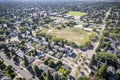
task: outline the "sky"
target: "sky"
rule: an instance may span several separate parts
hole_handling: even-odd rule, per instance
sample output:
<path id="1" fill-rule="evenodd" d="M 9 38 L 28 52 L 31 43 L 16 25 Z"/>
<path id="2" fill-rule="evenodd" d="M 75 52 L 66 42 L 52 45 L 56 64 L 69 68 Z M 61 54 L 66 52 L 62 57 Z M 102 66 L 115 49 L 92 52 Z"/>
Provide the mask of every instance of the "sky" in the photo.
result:
<path id="1" fill-rule="evenodd" d="M 58 0 L 61 1 L 120 1 L 120 0 Z M 57 0 L 0 0 L 1 1 L 59 1 Z"/>

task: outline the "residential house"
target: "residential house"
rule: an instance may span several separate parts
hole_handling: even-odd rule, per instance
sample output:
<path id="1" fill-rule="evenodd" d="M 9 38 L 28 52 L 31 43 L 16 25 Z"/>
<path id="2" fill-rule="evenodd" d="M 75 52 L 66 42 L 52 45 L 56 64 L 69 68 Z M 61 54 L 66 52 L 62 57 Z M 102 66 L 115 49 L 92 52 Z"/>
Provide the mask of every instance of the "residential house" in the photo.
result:
<path id="1" fill-rule="evenodd" d="M 62 67 L 66 70 L 71 70 L 71 69 L 67 64 L 63 64 L 63 66 Z"/>
<path id="2" fill-rule="evenodd" d="M 48 54 L 53 55 L 56 53 L 52 51 L 48 51 Z"/>
<path id="3" fill-rule="evenodd" d="M 39 70 L 40 69 L 44 71 L 46 71 L 48 67 L 49 66 L 43 65 L 45 64 L 40 64 L 39 66 Z"/>

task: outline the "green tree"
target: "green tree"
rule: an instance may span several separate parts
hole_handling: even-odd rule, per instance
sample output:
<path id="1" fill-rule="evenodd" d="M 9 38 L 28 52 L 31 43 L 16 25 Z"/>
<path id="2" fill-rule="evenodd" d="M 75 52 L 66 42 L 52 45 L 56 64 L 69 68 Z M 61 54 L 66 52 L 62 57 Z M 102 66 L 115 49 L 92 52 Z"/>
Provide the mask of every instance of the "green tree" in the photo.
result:
<path id="1" fill-rule="evenodd" d="M 89 66 L 90 68 L 92 66 L 93 62 L 95 59 L 95 55 L 93 55 L 90 61 Z"/>
<path id="2" fill-rule="evenodd" d="M 63 48 L 65 44 L 63 40 L 61 42 L 62 46 Z"/>
<path id="3" fill-rule="evenodd" d="M 115 80 L 120 80 L 120 74 L 118 74 L 120 73 L 116 74 L 115 78 L 117 79 Z"/>
<path id="4" fill-rule="evenodd" d="M 105 77 L 107 73 L 107 61 L 103 66 L 98 69 L 97 76 L 101 77 Z"/>
<path id="5" fill-rule="evenodd" d="M 57 73 L 56 72 L 53 76 L 53 79 L 55 80 L 59 80 L 59 77 Z"/>
<path id="6" fill-rule="evenodd" d="M 17 80 L 27 80 L 24 78 L 19 77 L 17 78 L 15 79 Z"/>
<path id="7" fill-rule="evenodd" d="M 97 68 L 101 67 L 100 66 L 101 60 L 100 58 L 97 64 Z"/>
<path id="8" fill-rule="evenodd" d="M 66 77 L 62 75 L 60 79 L 61 80 L 67 80 L 67 78 Z"/>
<path id="9" fill-rule="evenodd" d="M 39 79 L 43 71 L 41 70 L 35 65 L 34 68 L 34 73 Z"/>
<path id="10" fill-rule="evenodd" d="M 0 41 L 5 41 L 5 37 L 1 35 L 0 36 Z"/>
<path id="11" fill-rule="evenodd" d="M 96 55 L 96 59 L 100 60 L 98 59 L 100 59 L 105 62 L 106 61 L 113 64 L 117 61 L 117 56 L 114 54 L 106 52 L 98 52 Z"/>
<path id="12" fill-rule="evenodd" d="M 46 75 L 46 80 L 53 80 L 53 76 L 51 74 L 49 70 L 47 70 Z"/>
<path id="13" fill-rule="evenodd" d="M 28 60 L 24 54 L 24 65 L 25 67 L 29 66 L 29 64 Z"/>
<path id="14" fill-rule="evenodd" d="M 89 80 L 89 78 L 85 76 L 80 76 L 78 80 Z"/>
<path id="15" fill-rule="evenodd" d="M 18 64 L 19 62 L 19 60 L 17 56 L 15 54 L 13 57 L 13 61 L 17 62 Z"/>
<path id="16" fill-rule="evenodd" d="M 49 41 L 48 44 L 48 49 L 51 50 L 51 46 Z"/>

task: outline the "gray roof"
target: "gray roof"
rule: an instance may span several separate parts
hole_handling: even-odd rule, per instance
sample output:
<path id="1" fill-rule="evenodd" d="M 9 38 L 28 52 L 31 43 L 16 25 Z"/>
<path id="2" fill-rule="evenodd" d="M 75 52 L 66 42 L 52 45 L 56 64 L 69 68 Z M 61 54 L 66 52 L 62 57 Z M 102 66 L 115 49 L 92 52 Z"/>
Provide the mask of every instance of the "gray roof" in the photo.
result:
<path id="1" fill-rule="evenodd" d="M 7 76 L 4 76 L 0 79 L 3 80 L 10 80 Z"/>
<path id="2" fill-rule="evenodd" d="M 19 57 L 23 59 L 24 58 L 24 54 L 22 50 L 19 50 L 16 52 Z"/>
<path id="3" fill-rule="evenodd" d="M 35 59 L 35 57 L 31 56 L 26 56 L 28 60 L 29 63 L 32 63 Z"/>
<path id="4" fill-rule="evenodd" d="M 52 51 L 48 51 L 48 54 L 52 55 L 56 54 Z"/>
<path id="5" fill-rule="evenodd" d="M 44 64 L 40 64 L 39 67 L 39 69 L 43 69 L 41 70 L 46 71 L 48 67 L 45 65 Z"/>
<path id="6" fill-rule="evenodd" d="M 67 70 L 70 70 L 70 67 L 66 64 L 65 63 L 62 67 Z"/>

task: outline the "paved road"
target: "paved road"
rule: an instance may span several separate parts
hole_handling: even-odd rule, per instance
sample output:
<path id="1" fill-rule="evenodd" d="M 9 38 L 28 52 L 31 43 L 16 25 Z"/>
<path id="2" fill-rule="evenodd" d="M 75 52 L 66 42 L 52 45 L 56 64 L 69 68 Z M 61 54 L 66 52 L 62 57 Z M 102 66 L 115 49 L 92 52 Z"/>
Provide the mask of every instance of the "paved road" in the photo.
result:
<path id="1" fill-rule="evenodd" d="M 20 69 L 20 67 L 14 64 L 14 62 L 6 58 L 5 54 L 2 52 L 0 52 L 1 59 L 2 58 L 3 58 L 4 62 L 8 64 L 9 65 L 13 65 L 11 66 L 17 70 L 15 72 L 19 74 L 23 77 L 27 79 L 25 80 L 38 80 L 36 79 L 32 79 L 32 77 L 31 73 L 26 70 L 22 69 L 24 70 Z"/>

